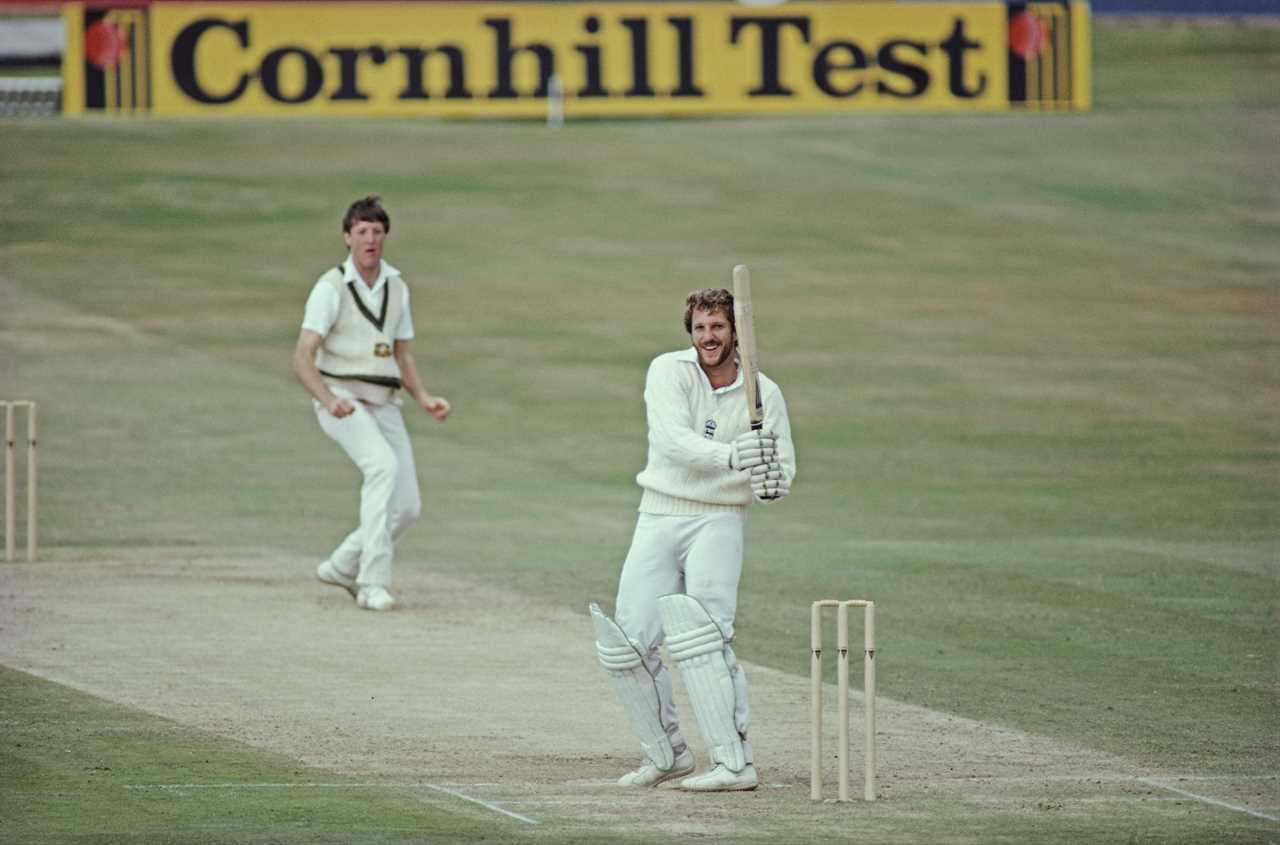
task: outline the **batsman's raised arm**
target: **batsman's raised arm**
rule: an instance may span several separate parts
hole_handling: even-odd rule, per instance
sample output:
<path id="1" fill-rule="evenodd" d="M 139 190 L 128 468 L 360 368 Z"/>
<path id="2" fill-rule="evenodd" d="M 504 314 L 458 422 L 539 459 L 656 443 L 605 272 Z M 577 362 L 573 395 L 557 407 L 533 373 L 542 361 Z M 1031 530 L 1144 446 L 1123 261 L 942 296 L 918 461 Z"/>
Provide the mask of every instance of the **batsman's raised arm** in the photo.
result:
<path id="1" fill-rule="evenodd" d="M 692 470 L 718 471 L 728 466 L 732 450 L 730 444 L 707 438 L 700 430 L 688 398 L 698 377 L 694 367 L 681 364 L 677 355 L 669 354 L 657 357 L 651 364 L 647 373 L 644 395 L 649 434 L 649 447 L 673 465 Z"/>
<path id="2" fill-rule="evenodd" d="M 762 432 L 773 438 L 773 455 L 767 460 L 749 469 L 753 496 L 757 501 L 764 502 L 776 501 L 788 495 L 796 473 L 796 453 L 785 401 L 781 391 L 776 384 L 762 374 L 760 378 L 760 389 L 763 401 L 764 415 Z"/>
<path id="3" fill-rule="evenodd" d="M 776 385 L 775 390 L 769 400 L 769 405 L 765 410 L 765 428 L 775 432 L 778 461 L 789 482 L 795 479 L 797 464 L 795 447 L 785 401 L 780 390 L 776 390 Z"/>

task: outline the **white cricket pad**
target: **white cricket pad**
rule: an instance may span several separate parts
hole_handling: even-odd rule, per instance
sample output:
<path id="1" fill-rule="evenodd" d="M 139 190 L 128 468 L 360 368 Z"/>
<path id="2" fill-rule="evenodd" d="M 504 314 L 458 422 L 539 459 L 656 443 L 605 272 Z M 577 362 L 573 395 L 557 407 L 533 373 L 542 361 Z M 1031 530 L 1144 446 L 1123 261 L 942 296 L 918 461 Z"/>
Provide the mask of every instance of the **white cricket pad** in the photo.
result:
<path id="1" fill-rule="evenodd" d="M 660 771 L 669 771 L 675 764 L 674 749 L 660 719 L 661 708 L 656 683 L 644 664 L 641 651 L 636 644 L 629 640 L 618 624 L 604 613 L 595 602 L 590 604 L 590 611 L 595 629 L 597 653 L 601 664 L 613 679 L 616 692 L 631 721 L 633 729 L 646 754 Z"/>
<path id="2" fill-rule="evenodd" d="M 735 715 L 736 698 L 732 677 L 725 655 L 725 640 L 718 626 L 698 600 L 682 593 L 660 597 L 658 604 L 663 622 L 668 652 L 679 667 L 712 761 L 723 765 L 734 772 L 742 772 L 748 761 L 743 742 L 736 728 Z"/>

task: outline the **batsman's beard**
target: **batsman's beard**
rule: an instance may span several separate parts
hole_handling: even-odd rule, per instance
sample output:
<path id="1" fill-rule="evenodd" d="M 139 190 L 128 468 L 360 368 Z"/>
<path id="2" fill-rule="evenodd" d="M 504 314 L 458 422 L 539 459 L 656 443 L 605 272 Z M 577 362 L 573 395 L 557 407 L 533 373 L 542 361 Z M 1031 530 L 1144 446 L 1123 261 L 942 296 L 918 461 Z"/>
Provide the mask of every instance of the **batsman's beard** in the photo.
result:
<path id="1" fill-rule="evenodd" d="M 733 355 L 733 346 L 728 344 L 706 344 L 697 347 L 700 362 L 706 368 L 715 368 L 724 364 Z"/>

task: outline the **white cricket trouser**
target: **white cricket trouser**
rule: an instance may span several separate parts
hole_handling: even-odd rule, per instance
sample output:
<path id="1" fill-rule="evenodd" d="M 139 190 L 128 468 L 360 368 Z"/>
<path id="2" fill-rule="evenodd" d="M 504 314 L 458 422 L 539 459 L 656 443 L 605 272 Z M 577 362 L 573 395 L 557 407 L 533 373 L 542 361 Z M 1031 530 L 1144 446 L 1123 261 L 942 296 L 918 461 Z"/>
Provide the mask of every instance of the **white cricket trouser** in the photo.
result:
<path id="1" fill-rule="evenodd" d="M 640 644 L 648 670 L 654 675 L 661 706 L 661 721 L 674 745 L 682 741 L 673 700 L 671 674 L 658 655 L 664 637 L 657 599 L 666 594 L 685 593 L 699 600 L 721 629 L 727 641 L 732 639 L 738 588 L 742 567 L 744 514 L 736 512 L 684 516 L 640 513 L 629 552 L 620 575 L 615 620 L 627 636 Z M 731 672 L 735 693 L 735 727 L 744 736 L 749 725 L 745 675 L 727 642 L 724 653 Z"/>
<path id="2" fill-rule="evenodd" d="M 344 574 L 355 578 L 359 586 L 389 586 L 391 581 L 392 545 L 421 514 L 421 501 L 412 447 L 399 406 L 394 404 L 373 405 L 355 399 L 344 391 L 331 388 L 335 394 L 352 400 L 355 412 L 339 420 L 318 403 L 314 403 L 318 420 L 324 432 L 341 446 L 363 475 L 358 527 L 348 535 L 330 556 L 335 567 Z"/>

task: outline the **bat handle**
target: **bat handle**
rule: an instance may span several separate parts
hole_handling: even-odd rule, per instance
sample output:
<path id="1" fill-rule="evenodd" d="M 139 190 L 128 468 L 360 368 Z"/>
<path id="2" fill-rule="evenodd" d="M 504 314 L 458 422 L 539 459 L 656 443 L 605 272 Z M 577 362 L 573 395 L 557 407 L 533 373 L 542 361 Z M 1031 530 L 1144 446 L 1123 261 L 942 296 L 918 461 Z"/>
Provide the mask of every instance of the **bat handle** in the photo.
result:
<path id="1" fill-rule="evenodd" d="M 763 421 L 761 420 L 759 421 L 752 421 L 750 426 L 753 431 L 761 431 L 763 427 Z"/>

